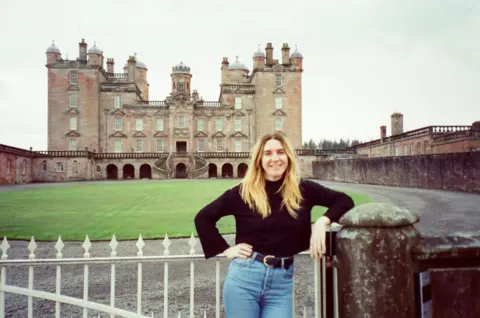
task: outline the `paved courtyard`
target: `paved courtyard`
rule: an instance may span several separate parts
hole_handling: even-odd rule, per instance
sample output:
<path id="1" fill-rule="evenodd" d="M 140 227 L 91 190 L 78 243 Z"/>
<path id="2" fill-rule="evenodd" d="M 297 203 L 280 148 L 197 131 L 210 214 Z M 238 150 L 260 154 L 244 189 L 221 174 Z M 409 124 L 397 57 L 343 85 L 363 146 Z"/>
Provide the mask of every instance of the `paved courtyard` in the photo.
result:
<path id="1" fill-rule="evenodd" d="M 480 223 L 480 195 L 436 190 L 387 187 L 381 186 L 328 182 L 320 181 L 325 185 L 369 195 L 379 202 L 389 202 L 409 209 L 420 216 L 419 230 L 425 233 L 443 233 L 475 231 Z M 189 314 L 190 284 L 190 262 L 176 261 L 170 264 L 169 275 L 169 307 L 172 318 L 182 311 L 182 318 Z M 215 262 L 200 260 L 195 262 L 195 317 L 202 316 L 203 310 L 207 310 L 207 318 L 215 315 Z M 163 313 L 163 262 L 152 263 L 143 264 L 143 294 L 142 303 L 144 313 L 157 315 Z M 314 303 L 312 261 L 308 256 L 300 256 L 296 262 L 296 312 L 301 317 L 303 308 L 307 307 L 307 315 L 312 317 Z M 116 300 L 116 307 L 136 311 L 136 301 L 137 279 L 136 273 L 137 263 L 117 265 L 116 280 L 117 291 Z M 110 296 L 110 264 L 96 264 L 90 266 L 89 298 L 108 305 Z M 62 294 L 82 298 L 83 294 L 83 265 L 67 265 L 62 267 Z M 56 268 L 52 266 L 35 266 L 34 281 L 34 289 L 54 292 Z M 27 297 L 7 295 L 7 317 L 25 317 L 27 313 Z M 28 283 L 28 269 L 24 266 L 7 267 L 7 283 L 26 287 Z M 55 306 L 53 302 L 34 299 L 34 317 L 54 317 Z M 11 247 L 8 251 L 9 258 L 28 258 L 27 241 L 10 241 Z M 55 258 L 55 242 L 38 243 L 36 254 L 37 258 Z M 164 248 L 161 240 L 147 240 L 143 255 L 163 255 Z M 83 253 L 82 242 L 66 242 L 63 257 L 81 257 Z M 189 253 L 188 239 L 171 240 L 170 255 Z M 92 257 L 109 256 L 110 251 L 109 242 L 94 242 L 90 252 Z M 134 241 L 120 242 L 117 250 L 118 256 L 135 256 L 137 251 Z M 62 317 L 81 316 L 81 310 L 77 307 L 62 305 Z M 63 186 L 69 184 L 32 184 L 28 185 L 13 186 L 17 189 L 45 186 Z M 221 282 L 223 282 L 227 262 L 222 259 Z M 196 245 L 196 253 L 202 253 L 200 245 Z M 225 238 L 232 243 L 234 237 L 230 235 Z M 131 182 L 166 182 L 164 181 L 127 181 Z M 1 192 L 12 187 L 0 187 Z"/>

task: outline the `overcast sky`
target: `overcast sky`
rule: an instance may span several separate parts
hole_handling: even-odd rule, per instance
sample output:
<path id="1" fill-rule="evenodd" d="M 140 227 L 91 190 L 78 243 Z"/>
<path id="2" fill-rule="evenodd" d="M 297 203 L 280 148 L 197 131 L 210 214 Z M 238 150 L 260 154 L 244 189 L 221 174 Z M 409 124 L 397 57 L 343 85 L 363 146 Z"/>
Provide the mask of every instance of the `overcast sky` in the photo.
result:
<path id="1" fill-rule="evenodd" d="M 47 149 L 47 75 L 45 51 L 54 40 L 65 58 L 78 58 L 78 42 L 84 37 L 90 48 L 95 41 L 106 57 L 116 60 L 115 72 L 120 72 L 129 55 L 137 54 L 138 59 L 147 64 L 151 100 L 162 100 L 170 93 L 170 68 L 181 61 L 190 66 L 193 74 L 192 84 L 206 100 L 218 100 L 222 56 L 227 56 L 231 62 L 237 57 L 251 68 L 253 54 L 259 43 L 263 50 L 267 42 L 273 42 L 275 58 L 281 59 L 281 44 L 286 41 L 293 49 L 296 45 L 304 56 L 303 91 L 303 139 L 322 139 L 356 138 L 364 141 L 379 137 L 379 127 L 385 124 L 390 135 L 390 114 L 397 111 L 404 113 L 404 129 L 409 130 L 429 125 L 469 125 L 480 117 L 480 0 L 396 0 L 355 0 L 241 1 L 211 0 L 159 1 L 91 0 L 75 1 L 30 0 L 26 1 L 2 1 L 0 8 L 1 48 L 0 71 L 0 143 L 24 148 Z"/>

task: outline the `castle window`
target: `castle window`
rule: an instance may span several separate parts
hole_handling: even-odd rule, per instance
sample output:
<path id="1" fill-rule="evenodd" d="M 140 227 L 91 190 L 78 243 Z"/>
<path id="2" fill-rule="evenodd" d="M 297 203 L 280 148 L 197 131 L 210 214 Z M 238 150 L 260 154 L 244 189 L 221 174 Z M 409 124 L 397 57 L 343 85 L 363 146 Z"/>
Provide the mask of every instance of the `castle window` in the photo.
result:
<path id="1" fill-rule="evenodd" d="M 157 118 L 156 121 L 156 130 L 159 131 L 163 131 L 164 129 L 164 122 L 163 118 Z"/>
<path id="2" fill-rule="evenodd" d="M 116 108 L 122 108 L 122 97 L 120 95 L 116 95 L 115 97 L 114 106 Z"/>
<path id="3" fill-rule="evenodd" d="M 234 122 L 234 127 L 235 131 L 239 131 L 243 130 L 241 128 L 241 119 L 237 118 L 236 118 Z"/>
<path id="4" fill-rule="evenodd" d="M 64 168 L 64 166 L 62 162 L 57 162 L 57 172 L 63 172 Z"/>
<path id="5" fill-rule="evenodd" d="M 409 154 L 408 151 L 408 145 L 404 145 L 404 155 L 408 155 Z"/>
<path id="6" fill-rule="evenodd" d="M 8 159 L 7 162 L 7 175 L 10 175 L 12 162 L 11 159 Z"/>
<path id="7" fill-rule="evenodd" d="M 26 159 L 24 159 L 22 163 L 22 174 L 25 174 L 26 172 Z"/>
<path id="8" fill-rule="evenodd" d="M 143 140 L 136 140 L 136 152 L 143 152 Z"/>
<path id="9" fill-rule="evenodd" d="M 42 162 L 42 170 L 45 171 L 47 170 L 47 161 L 45 160 L 43 161 Z"/>
<path id="10" fill-rule="evenodd" d="M 184 128 L 185 126 L 185 116 L 183 115 L 179 115 L 178 118 L 178 128 Z"/>
<path id="11" fill-rule="evenodd" d="M 70 107 L 77 107 L 77 93 L 74 93 L 69 96 L 70 98 Z"/>
<path id="12" fill-rule="evenodd" d="M 283 98 L 281 97 L 275 97 L 275 109 L 282 109 L 283 107 Z"/>
<path id="13" fill-rule="evenodd" d="M 115 140 L 115 152 L 118 153 L 122 152 L 122 141 L 120 140 Z"/>
<path id="14" fill-rule="evenodd" d="M 139 120 L 137 117 L 136 122 L 136 130 L 138 131 L 142 131 L 143 129 L 143 119 L 140 118 Z"/>
<path id="15" fill-rule="evenodd" d="M 199 131 L 203 132 L 204 130 L 204 119 L 198 119 L 197 124 L 197 131 Z"/>
<path id="16" fill-rule="evenodd" d="M 235 152 L 242 152 L 242 141 L 240 140 L 235 140 L 234 146 L 235 148 Z"/>
<path id="17" fill-rule="evenodd" d="M 217 139 L 216 142 L 216 147 L 217 145 L 216 150 L 218 152 L 222 152 L 223 150 L 223 139 Z"/>
<path id="18" fill-rule="evenodd" d="M 73 139 L 69 140 L 69 150 L 72 151 L 76 151 L 77 149 L 77 141 L 76 139 Z"/>
<path id="19" fill-rule="evenodd" d="M 122 119 L 120 117 L 116 117 L 115 120 L 115 130 L 122 130 Z"/>
<path id="20" fill-rule="evenodd" d="M 70 120 L 70 130 L 77 130 L 77 117 L 71 117 Z"/>
<path id="21" fill-rule="evenodd" d="M 70 73 L 70 84 L 73 85 L 77 85 L 78 83 L 78 74 L 77 70 L 71 70 Z"/>
<path id="22" fill-rule="evenodd" d="M 235 109 L 241 109 L 242 107 L 242 100 L 240 96 L 236 96 L 238 97 L 235 97 Z"/>
<path id="23" fill-rule="evenodd" d="M 283 126 L 283 123 L 282 118 L 276 118 L 275 121 L 275 129 L 278 130 L 282 130 Z"/>
<path id="24" fill-rule="evenodd" d="M 198 142 L 198 147 L 197 151 L 200 152 L 204 152 L 205 150 L 205 140 L 203 139 L 199 139 Z"/>
<path id="25" fill-rule="evenodd" d="M 156 143 L 156 148 L 157 152 L 164 152 L 164 141 L 162 140 L 157 140 Z"/>
<path id="26" fill-rule="evenodd" d="M 275 78 L 276 87 L 281 87 L 283 85 L 283 81 L 282 76 L 281 74 L 277 74 L 276 73 Z"/>
<path id="27" fill-rule="evenodd" d="M 216 131 L 222 131 L 223 129 L 223 122 L 222 118 L 217 118 L 216 121 Z"/>

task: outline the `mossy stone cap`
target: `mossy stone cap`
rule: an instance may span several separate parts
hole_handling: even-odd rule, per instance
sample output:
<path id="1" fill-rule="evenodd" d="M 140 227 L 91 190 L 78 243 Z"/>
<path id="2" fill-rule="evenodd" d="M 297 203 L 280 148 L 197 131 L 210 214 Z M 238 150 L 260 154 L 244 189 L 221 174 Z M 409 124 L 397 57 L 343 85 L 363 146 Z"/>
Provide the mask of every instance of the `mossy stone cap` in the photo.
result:
<path id="1" fill-rule="evenodd" d="M 339 221 L 340 224 L 345 227 L 363 227 L 367 228 L 390 227 L 400 227 L 412 225 L 419 221 L 419 216 L 406 209 L 387 203 L 368 203 L 366 204 L 358 205 L 344 215 Z"/>

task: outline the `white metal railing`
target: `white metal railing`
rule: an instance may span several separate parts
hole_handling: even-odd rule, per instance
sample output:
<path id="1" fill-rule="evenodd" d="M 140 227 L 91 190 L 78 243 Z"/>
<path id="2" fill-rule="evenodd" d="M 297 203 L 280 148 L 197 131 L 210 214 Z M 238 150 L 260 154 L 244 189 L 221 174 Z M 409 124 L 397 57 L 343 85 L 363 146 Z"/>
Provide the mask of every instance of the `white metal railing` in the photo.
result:
<path id="1" fill-rule="evenodd" d="M 35 253 L 37 246 L 33 236 L 27 247 L 29 251 L 28 259 L 8 259 L 8 251 L 10 244 L 5 236 L 0 247 L 2 253 L 0 263 L 1 270 L 0 283 L 0 317 L 5 317 L 6 305 L 5 293 L 27 296 L 28 318 L 33 317 L 33 298 L 55 301 L 55 318 L 60 317 L 62 303 L 77 306 L 83 309 L 83 318 L 87 317 L 90 310 L 106 313 L 113 317 L 117 316 L 124 317 L 154 317 L 153 312 L 148 316 L 142 313 L 142 299 L 143 263 L 150 262 L 164 262 L 163 303 L 163 318 L 169 317 L 169 261 L 190 261 L 190 296 L 189 317 L 194 317 L 195 301 L 195 262 L 204 261 L 204 255 L 194 253 L 197 240 L 192 234 L 188 242 L 190 249 L 189 254 L 171 255 L 169 248 L 171 244 L 167 234 L 163 240 L 164 251 L 163 255 L 155 256 L 145 256 L 143 251 L 145 244 L 141 234 L 136 242 L 137 256 L 117 256 L 118 243 L 114 234 L 109 244 L 111 251 L 109 257 L 91 257 L 89 250 L 92 246 L 87 234 L 82 246 L 84 250 L 83 257 L 73 258 L 64 258 L 62 253 L 65 245 L 59 235 L 55 246 L 56 252 L 56 258 L 37 259 Z M 115 307 L 116 287 L 116 265 L 130 262 L 137 263 L 137 300 L 135 312 Z M 89 300 L 89 269 L 91 264 L 110 264 L 110 304 L 106 305 Z M 61 281 L 62 265 L 84 265 L 83 288 L 83 299 L 67 296 L 61 294 Z M 314 280 L 315 318 L 326 318 L 326 261 L 325 257 L 320 261 L 313 260 Z M 55 292 L 38 291 L 34 289 L 34 267 L 39 265 L 47 265 L 56 266 L 56 277 Z M 28 288 L 20 287 L 7 284 L 7 267 L 28 265 Z M 219 318 L 221 313 L 220 282 L 220 261 L 225 256 L 219 255 L 215 260 L 215 317 Z M 334 298 L 335 312 L 334 317 L 338 317 L 336 268 L 333 266 L 334 284 Z M 307 307 L 304 305 L 302 317 L 307 317 Z M 299 257 L 310 255 L 309 251 L 301 252 Z M 294 313 L 296 300 L 294 292 Z M 183 314 L 178 311 L 178 318 Z M 207 317 L 206 309 L 203 314 Z"/>

